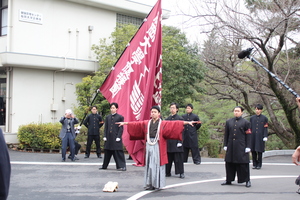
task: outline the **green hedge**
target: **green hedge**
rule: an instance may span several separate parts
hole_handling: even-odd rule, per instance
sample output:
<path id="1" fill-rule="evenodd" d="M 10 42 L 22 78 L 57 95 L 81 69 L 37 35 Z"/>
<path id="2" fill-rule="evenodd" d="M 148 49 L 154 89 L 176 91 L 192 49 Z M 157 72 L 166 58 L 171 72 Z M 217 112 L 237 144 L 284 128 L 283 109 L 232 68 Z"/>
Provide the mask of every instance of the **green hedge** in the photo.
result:
<path id="1" fill-rule="evenodd" d="M 219 141 L 218 140 L 214 140 L 210 139 L 207 143 L 206 145 L 208 150 L 208 153 L 209 157 L 216 158 L 218 158 L 219 154 L 220 146 L 221 145 Z"/>
<path id="2" fill-rule="evenodd" d="M 56 124 L 51 123 L 37 124 L 31 123 L 33 124 L 24 125 L 20 126 L 18 132 L 18 136 L 17 134 L 20 143 L 19 146 L 20 149 L 28 148 L 39 149 L 57 149 L 61 148 L 61 141 L 59 137 L 59 133 L 61 128 L 61 124 L 59 123 L 54 123 Z"/>
<path id="3" fill-rule="evenodd" d="M 207 124 L 203 124 L 199 130 L 198 131 L 198 142 L 199 148 L 201 148 L 205 147 L 205 146 L 209 140 L 210 138 L 209 132 Z"/>
<path id="4" fill-rule="evenodd" d="M 27 125 L 23 125 L 19 127 L 18 134 L 18 138 L 20 143 L 19 146 L 20 149 L 32 148 L 35 149 L 60 149 L 61 147 L 61 140 L 59 137 L 60 130 L 62 125 L 58 122 L 59 123 L 50 123 L 38 124 L 32 123 Z M 81 145 L 81 151 L 85 151 L 86 147 L 85 145 L 87 140 L 87 128 L 84 126 L 82 126 L 79 135 L 77 135 L 76 139 Z M 101 135 L 100 140 L 100 145 L 103 151 L 104 142 L 102 138 L 103 138 L 103 128 L 101 128 L 100 131 Z M 93 143 L 90 149 L 96 149 L 96 146 L 94 142 Z"/>

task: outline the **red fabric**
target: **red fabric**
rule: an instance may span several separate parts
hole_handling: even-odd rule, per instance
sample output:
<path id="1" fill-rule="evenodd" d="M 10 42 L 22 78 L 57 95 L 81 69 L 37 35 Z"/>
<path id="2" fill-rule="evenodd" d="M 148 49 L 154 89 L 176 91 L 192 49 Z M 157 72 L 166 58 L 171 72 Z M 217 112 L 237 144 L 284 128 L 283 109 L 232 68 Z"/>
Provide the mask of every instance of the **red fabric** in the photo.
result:
<path id="1" fill-rule="evenodd" d="M 115 102 L 119 104 L 118 113 L 124 116 L 124 121 L 138 121 L 150 119 L 150 110 L 153 105 L 161 105 L 162 63 L 162 32 L 161 21 L 162 17 L 161 0 L 158 0 L 156 4 L 153 8 L 140 28 L 130 42 L 128 47 L 126 48 L 121 56 L 100 88 L 100 90 L 103 95 L 110 103 Z M 137 164 L 144 157 L 142 157 L 144 145 L 143 141 L 130 141 L 126 128 L 125 127 L 123 134 L 123 143 L 127 150 L 131 155 Z"/>
<path id="2" fill-rule="evenodd" d="M 184 121 L 179 121 L 175 120 L 177 121 L 161 121 L 159 140 L 158 142 L 160 151 L 160 165 L 164 165 L 168 163 L 167 150 L 167 139 L 180 140 L 182 140 L 182 132 L 184 127 L 183 122 Z M 145 152 L 146 136 L 148 129 L 148 124 L 149 120 L 145 120 L 147 121 L 133 122 L 129 122 L 127 126 L 128 126 L 128 131 L 131 140 L 143 140 L 144 142 L 144 150 L 142 155 L 142 159 L 140 163 L 141 163 L 143 167 L 145 164 Z"/>
<path id="3" fill-rule="evenodd" d="M 251 129 L 249 129 L 244 133 L 249 134 L 253 133 L 252 132 Z"/>

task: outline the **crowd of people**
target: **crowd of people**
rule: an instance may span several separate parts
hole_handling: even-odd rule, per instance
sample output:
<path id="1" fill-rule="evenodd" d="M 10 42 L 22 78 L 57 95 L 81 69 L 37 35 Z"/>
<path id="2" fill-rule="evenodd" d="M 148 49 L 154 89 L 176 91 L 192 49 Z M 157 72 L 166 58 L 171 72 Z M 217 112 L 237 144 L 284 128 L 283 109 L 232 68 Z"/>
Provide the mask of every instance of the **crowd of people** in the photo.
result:
<path id="1" fill-rule="evenodd" d="M 143 140 L 145 145 L 145 152 L 143 166 L 145 166 L 144 183 L 145 190 L 152 190 L 161 188 L 165 186 L 165 177 L 171 176 L 172 163 L 174 162 L 175 168 L 175 174 L 179 174 L 179 178 L 184 178 L 184 162 L 187 162 L 189 151 L 191 149 L 194 164 L 199 165 L 201 162 L 199 151 L 197 131 L 201 126 L 201 122 L 198 116 L 192 113 L 193 107 L 190 103 L 186 107 L 186 114 L 182 116 L 177 115 L 179 107 L 176 103 L 170 103 L 170 116 L 165 120 L 161 120 L 160 109 L 159 105 L 151 107 L 151 119 L 143 121 L 128 122 L 124 122 L 124 117 L 117 113 L 118 107 L 118 103 L 111 103 L 110 108 L 111 114 L 106 117 L 105 122 L 102 121 L 102 117 L 97 113 L 97 106 L 91 108 L 91 114 L 85 119 L 84 124 L 88 129 L 87 150 L 84 158 L 89 158 L 90 154 L 90 146 L 94 140 L 97 147 L 97 156 L 101 159 L 100 138 L 100 134 L 99 129 L 104 125 L 104 159 L 101 169 L 107 169 L 112 155 L 116 163 L 117 170 L 126 171 L 126 165 L 122 142 L 123 126 L 128 125 L 127 129 L 131 140 Z M 237 174 L 237 183 L 246 183 L 246 187 L 251 187 L 249 166 L 250 160 L 249 154 L 251 151 L 253 162 L 253 169 L 258 170 L 262 168 L 262 154 L 265 149 L 265 145 L 268 135 L 268 118 L 261 114 L 264 107 L 258 103 L 255 107 L 256 115 L 251 116 L 250 121 L 242 118 L 244 108 L 239 106 L 235 107 L 233 113 L 234 117 L 226 121 L 224 137 L 225 162 L 226 180 L 220 185 L 231 185 Z M 64 116 L 60 120 L 62 127 L 60 133 L 60 137 L 62 141 L 62 161 L 66 161 L 66 152 L 68 145 L 70 150 L 69 158 L 73 161 L 78 159 L 76 156 L 81 145 L 75 142 L 76 135 L 75 124 L 80 123 L 69 108 L 67 109 Z M 9 154 L 2 131 L 0 128 L 0 199 L 7 199 L 10 183 L 11 168 Z M 292 156 L 292 162 L 296 165 L 300 165 L 300 146 L 297 147 Z M 295 99 L 300 110 L 300 96 Z"/>
<path id="2" fill-rule="evenodd" d="M 104 159 L 101 170 L 107 169 L 112 155 L 116 163 L 117 170 L 122 171 L 126 171 L 126 163 L 123 150 L 122 137 L 124 124 L 128 126 L 128 131 L 131 140 L 139 140 L 143 141 L 145 150 L 144 161 L 140 164 L 145 167 L 144 184 L 144 188 L 148 190 L 158 189 L 165 186 L 165 177 L 170 177 L 173 163 L 175 168 L 175 175 L 179 175 L 179 178 L 185 178 L 184 171 L 184 162 L 188 161 L 189 150 L 191 150 L 192 157 L 194 164 L 198 165 L 201 163 L 201 159 L 198 142 L 198 135 L 197 131 L 201 126 L 200 117 L 193 113 L 193 104 L 186 104 L 186 114 L 178 116 L 179 105 L 176 103 L 170 103 L 170 115 L 164 120 L 162 120 L 159 106 L 153 106 L 151 109 L 151 115 L 149 120 L 134 122 L 124 122 L 124 117 L 117 113 L 118 107 L 117 102 L 110 105 L 111 114 L 106 117 L 104 129 Z M 225 165 L 226 179 L 221 185 L 231 185 L 237 175 L 237 183 L 246 183 L 246 187 L 251 187 L 250 176 L 250 152 L 252 156 L 252 169 L 258 170 L 262 168 L 262 155 L 265 150 L 265 143 L 268 139 L 268 118 L 262 114 L 263 107 L 260 103 L 255 106 L 255 115 L 251 116 L 249 121 L 242 117 L 244 109 L 239 106 L 235 107 L 233 111 L 234 117 L 226 121 L 224 137 Z M 87 150 L 84 158 L 88 158 L 90 154 L 90 146 L 93 139 L 97 147 L 97 156 L 101 159 L 100 139 L 99 130 L 103 124 L 102 118 L 97 112 L 97 107 L 93 106 L 91 110 L 93 112 L 85 119 L 84 124 L 88 129 Z M 79 121 L 71 114 L 67 112 L 61 120 L 63 125 L 62 130 L 66 132 L 62 138 L 62 159 L 65 160 L 65 145 L 72 135 L 74 141 L 76 136 L 71 134 L 74 129 L 69 127 L 73 125 Z M 300 156 L 300 145 L 295 151 L 293 158 L 293 162 L 299 166 Z M 70 145 L 71 156 L 70 159 L 75 160 L 73 149 L 74 145 Z M 297 104 L 300 109 L 300 98 L 296 98 Z"/>

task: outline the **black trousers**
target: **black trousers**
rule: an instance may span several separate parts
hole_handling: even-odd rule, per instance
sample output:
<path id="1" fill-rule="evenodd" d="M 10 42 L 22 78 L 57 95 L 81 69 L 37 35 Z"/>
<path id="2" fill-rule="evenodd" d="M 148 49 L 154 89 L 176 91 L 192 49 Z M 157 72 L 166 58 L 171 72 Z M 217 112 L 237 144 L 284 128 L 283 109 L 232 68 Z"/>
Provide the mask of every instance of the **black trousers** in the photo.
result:
<path id="1" fill-rule="evenodd" d="M 251 152 L 252 154 L 253 166 L 256 167 L 260 167 L 261 169 L 262 165 L 262 152 L 259 152 L 253 151 Z"/>
<path id="2" fill-rule="evenodd" d="M 175 174 L 183 174 L 184 172 L 183 156 L 183 152 L 170 152 L 166 153 L 168 154 L 168 163 L 166 165 L 166 174 L 171 174 L 172 163 L 174 162 L 175 168 Z"/>
<path id="3" fill-rule="evenodd" d="M 225 166 L 226 170 L 226 181 L 230 182 L 235 180 L 235 174 L 237 174 L 238 179 L 238 183 L 242 183 L 245 182 L 250 181 L 249 163 L 232 163 L 226 162 Z"/>
<path id="4" fill-rule="evenodd" d="M 200 152 L 198 147 L 186 148 L 188 147 L 183 147 L 184 149 L 184 162 L 187 162 L 188 160 L 189 151 L 191 148 L 192 158 L 194 163 L 199 163 L 197 162 L 201 163 L 201 159 Z"/>
<path id="5" fill-rule="evenodd" d="M 100 135 L 88 135 L 87 142 L 86 150 L 85 154 L 88 156 L 90 155 L 90 151 L 91 147 L 93 141 L 95 141 L 96 147 L 97 156 L 99 157 L 101 155 L 100 140 Z"/>
<path id="6" fill-rule="evenodd" d="M 105 149 L 104 152 L 104 158 L 102 168 L 107 168 L 110 162 L 111 157 L 113 156 L 114 159 L 116 163 L 116 169 L 122 168 L 126 168 L 126 164 L 125 160 L 124 151 L 122 150 L 109 150 Z"/>

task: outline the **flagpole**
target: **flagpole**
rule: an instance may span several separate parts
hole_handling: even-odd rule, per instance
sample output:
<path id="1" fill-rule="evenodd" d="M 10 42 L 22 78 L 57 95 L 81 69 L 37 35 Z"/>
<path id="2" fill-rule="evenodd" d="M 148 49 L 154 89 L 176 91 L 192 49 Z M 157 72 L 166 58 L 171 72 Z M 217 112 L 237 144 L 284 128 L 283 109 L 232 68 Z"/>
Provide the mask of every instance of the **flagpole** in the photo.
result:
<path id="1" fill-rule="evenodd" d="M 92 106 L 95 100 L 99 93 L 99 89 L 97 89 L 96 94 L 93 99 L 90 106 Z M 86 112 L 80 124 L 80 127 L 82 125 L 86 117 L 88 112 Z"/>

